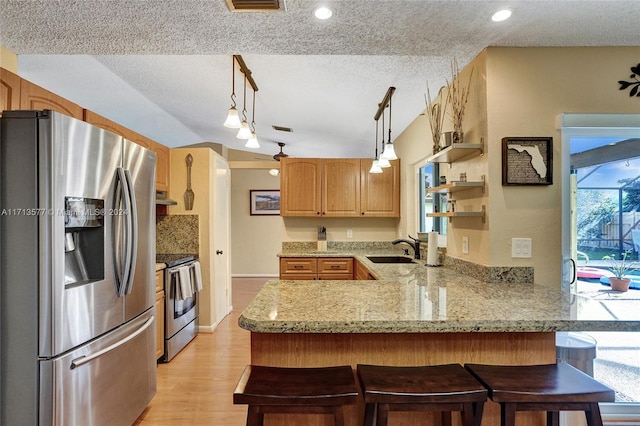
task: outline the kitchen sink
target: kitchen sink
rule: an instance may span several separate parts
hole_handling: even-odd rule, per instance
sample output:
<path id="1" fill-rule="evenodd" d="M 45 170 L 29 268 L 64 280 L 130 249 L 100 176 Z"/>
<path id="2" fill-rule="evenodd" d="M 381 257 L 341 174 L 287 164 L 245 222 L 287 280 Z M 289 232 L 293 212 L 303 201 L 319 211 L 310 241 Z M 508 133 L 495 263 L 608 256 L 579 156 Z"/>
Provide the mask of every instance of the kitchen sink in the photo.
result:
<path id="1" fill-rule="evenodd" d="M 401 256 L 367 256 L 367 259 L 374 263 L 415 263 L 412 259 L 407 257 Z"/>

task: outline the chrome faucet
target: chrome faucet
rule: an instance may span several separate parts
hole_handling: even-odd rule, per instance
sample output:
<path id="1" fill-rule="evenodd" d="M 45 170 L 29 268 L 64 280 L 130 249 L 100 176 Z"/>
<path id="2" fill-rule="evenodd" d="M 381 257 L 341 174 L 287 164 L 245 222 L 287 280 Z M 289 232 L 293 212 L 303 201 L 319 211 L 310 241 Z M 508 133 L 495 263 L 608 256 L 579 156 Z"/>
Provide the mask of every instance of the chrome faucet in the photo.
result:
<path id="1" fill-rule="evenodd" d="M 391 242 L 395 245 L 401 243 L 405 243 L 409 245 L 413 248 L 414 252 L 414 258 L 416 259 L 420 259 L 420 242 L 419 240 L 408 235 L 408 237 L 412 240 L 402 239 L 398 239 Z"/>

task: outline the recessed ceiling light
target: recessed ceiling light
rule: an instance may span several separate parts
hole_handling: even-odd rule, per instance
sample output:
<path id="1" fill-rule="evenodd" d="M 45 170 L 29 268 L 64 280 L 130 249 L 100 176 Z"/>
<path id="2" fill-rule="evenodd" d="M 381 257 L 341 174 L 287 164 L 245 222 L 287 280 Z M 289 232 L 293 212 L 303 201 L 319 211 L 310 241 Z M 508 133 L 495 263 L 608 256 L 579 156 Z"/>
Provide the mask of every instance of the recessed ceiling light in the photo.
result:
<path id="1" fill-rule="evenodd" d="M 315 9 L 314 14 L 317 19 L 324 20 L 329 19 L 333 15 L 333 11 L 329 8 L 324 6 L 322 6 Z"/>
<path id="2" fill-rule="evenodd" d="M 507 9 L 503 9 L 498 11 L 492 15 L 492 21 L 497 22 L 505 21 L 506 20 L 510 17 L 512 13 L 511 11 Z"/>

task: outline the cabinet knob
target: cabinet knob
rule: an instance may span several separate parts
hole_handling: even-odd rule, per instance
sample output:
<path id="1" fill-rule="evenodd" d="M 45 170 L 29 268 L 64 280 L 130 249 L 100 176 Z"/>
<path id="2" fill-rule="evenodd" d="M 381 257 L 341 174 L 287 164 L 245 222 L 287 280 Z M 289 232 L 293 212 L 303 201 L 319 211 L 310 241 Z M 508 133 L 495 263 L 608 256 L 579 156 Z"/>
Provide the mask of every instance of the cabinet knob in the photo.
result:
<path id="1" fill-rule="evenodd" d="M 223 251 L 221 250 L 216 250 L 216 255 L 222 255 L 223 253 Z"/>
<path id="2" fill-rule="evenodd" d="M 363 215 L 365 215 L 365 212 L 360 213 Z"/>
<path id="3" fill-rule="evenodd" d="M 318 210 L 317 215 L 320 215 L 320 212 Z"/>

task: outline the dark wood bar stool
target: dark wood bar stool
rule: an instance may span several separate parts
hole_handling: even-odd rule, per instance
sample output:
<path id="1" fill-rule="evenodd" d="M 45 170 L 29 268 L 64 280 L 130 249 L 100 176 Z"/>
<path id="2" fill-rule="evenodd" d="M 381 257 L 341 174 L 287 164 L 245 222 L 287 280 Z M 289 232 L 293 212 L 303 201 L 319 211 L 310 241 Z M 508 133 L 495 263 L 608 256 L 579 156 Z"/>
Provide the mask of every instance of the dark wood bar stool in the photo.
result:
<path id="1" fill-rule="evenodd" d="M 376 416 L 378 426 L 387 425 L 389 411 L 441 411 L 442 425 L 451 425 L 451 411 L 461 411 L 463 426 L 480 426 L 484 403 L 487 398 L 487 390 L 459 364 L 428 366 L 412 366 L 406 367 L 394 366 L 360 365 L 356 368 L 365 403 L 365 426 L 372 426 Z"/>
<path id="2" fill-rule="evenodd" d="M 465 368 L 487 387 L 490 398 L 501 405 L 501 426 L 515 426 L 516 411 L 547 411 L 547 426 L 559 426 L 559 411 L 584 411 L 589 426 L 603 426 L 598 402 L 613 402 L 615 398 L 614 391 L 571 365 L 564 363 L 557 364 L 524 366 L 509 366 L 466 364 Z"/>
<path id="3" fill-rule="evenodd" d="M 343 406 L 356 404 L 358 393 L 351 366 L 345 366 L 314 368 L 290 368 L 249 365 L 245 369 L 235 389 L 233 398 L 234 404 L 248 404 L 247 426 L 254 426 L 263 425 L 264 413 L 333 414 L 336 426 L 344 426 Z"/>

